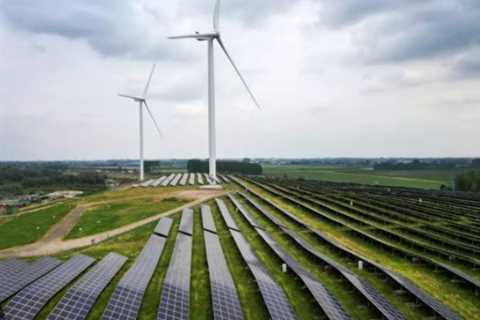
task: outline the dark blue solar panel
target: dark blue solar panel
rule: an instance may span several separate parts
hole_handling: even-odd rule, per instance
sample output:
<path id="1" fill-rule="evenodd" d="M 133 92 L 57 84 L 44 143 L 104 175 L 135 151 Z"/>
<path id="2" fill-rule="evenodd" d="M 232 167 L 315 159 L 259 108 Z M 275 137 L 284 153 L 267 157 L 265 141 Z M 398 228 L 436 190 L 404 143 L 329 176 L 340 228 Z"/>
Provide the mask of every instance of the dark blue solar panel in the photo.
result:
<path id="1" fill-rule="evenodd" d="M 33 320 L 49 300 L 63 288 L 77 277 L 94 262 L 94 259 L 83 255 L 79 255 L 72 258 L 46 275 L 25 288 L 15 295 L 5 307 L 5 315 L 7 320 Z"/>
<path id="2" fill-rule="evenodd" d="M 193 233 L 193 210 L 191 209 L 184 209 L 182 213 L 181 221 L 180 222 L 179 231 L 188 235 L 192 235 Z"/>
<path id="3" fill-rule="evenodd" d="M 85 319 L 101 293 L 125 263 L 127 258 L 114 253 L 110 253 L 106 257 L 79 280 L 74 286 L 69 289 L 65 295 L 55 307 L 47 318 L 49 320 L 61 320 L 65 319 L 72 320 L 81 320 Z"/>
<path id="4" fill-rule="evenodd" d="M 155 229 L 154 232 L 156 235 L 164 237 L 168 237 L 173 221 L 171 218 L 166 217 L 161 219 L 160 220 Z"/>
<path id="5" fill-rule="evenodd" d="M 191 267 L 192 245 L 192 237 L 188 235 L 178 232 L 174 250 L 163 285 L 157 317 L 158 320 L 170 320 L 178 319 L 185 320 L 190 319 L 190 279 Z"/>
<path id="6" fill-rule="evenodd" d="M 158 263 L 166 241 L 165 238 L 154 235 L 152 235 L 133 265 L 129 270 L 122 278 L 111 297 L 102 317 L 102 319 L 109 320 L 134 320 L 136 319 L 142 303 L 144 294 Z"/>
<path id="7" fill-rule="evenodd" d="M 205 205 L 202 205 L 201 209 L 201 213 L 203 228 L 208 231 L 215 233 L 217 232 L 213 217 L 209 206 Z"/>
<path id="8" fill-rule="evenodd" d="M 55 258 L 47 257 L 38 260 L 30 264 L 23 262 L 19 264 L 13 262 L 12 266 L 17 266 L 18 270 L 10 272 L 8 277 L 0 278 L 0 302 L 2 302 L 28 285 L 46 274 L 61 264 L 61 261 Z"/>

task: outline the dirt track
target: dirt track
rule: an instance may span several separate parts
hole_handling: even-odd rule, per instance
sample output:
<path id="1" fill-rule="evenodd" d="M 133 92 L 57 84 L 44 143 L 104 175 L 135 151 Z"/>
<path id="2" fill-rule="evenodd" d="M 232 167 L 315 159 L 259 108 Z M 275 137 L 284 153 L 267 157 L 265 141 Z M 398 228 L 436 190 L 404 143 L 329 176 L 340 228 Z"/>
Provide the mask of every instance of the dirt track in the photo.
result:
<path id="1" fill-rule="evenodd" d="M 116 229 L 90 236 L 77 239 L 67 240 L 62 240 L 78 222 L 81 216 L 87 208 L 87 205 L 79 205 L 68 214 L 58 223 L 51 228 L 43 238 L 36 242 L 31 244 L 6 249 L 0 251 L 0 259 L 4 258 L 19 257 L 29 257 L 51 255 L 57 254 L 61 252 L 88 246 L 101 242 L 130 231 L 142 226 L 158 220 L 163 217 L 177 213 L 181 211 L 185 208 L 196 206 L 204 202 L 224 194 L 223 190 L 201 190 L 197 191 L 181 191 L 177 196 L 181 198 L 197 199 L 175 209 L 165 212 L 156 215 Z"/>

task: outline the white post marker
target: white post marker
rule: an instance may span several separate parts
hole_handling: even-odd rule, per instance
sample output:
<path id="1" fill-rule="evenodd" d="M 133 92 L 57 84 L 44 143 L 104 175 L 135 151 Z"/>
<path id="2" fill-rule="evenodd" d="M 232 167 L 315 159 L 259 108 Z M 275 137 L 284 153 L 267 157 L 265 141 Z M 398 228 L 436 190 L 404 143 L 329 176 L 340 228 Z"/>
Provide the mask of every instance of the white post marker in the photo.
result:
<path id="1" fill-rule="evenodd" d="M 283 273 L 287 273 L 287 266 L 284 262 L 282 265 L 282 271 Z"/>
<path id="2" fill-rule="evenodd" d="M 363 270 L 364 266 L 364 264 L 362 260 L 359 260 L 358 263 L 358 268 L 359 270 Z"/>

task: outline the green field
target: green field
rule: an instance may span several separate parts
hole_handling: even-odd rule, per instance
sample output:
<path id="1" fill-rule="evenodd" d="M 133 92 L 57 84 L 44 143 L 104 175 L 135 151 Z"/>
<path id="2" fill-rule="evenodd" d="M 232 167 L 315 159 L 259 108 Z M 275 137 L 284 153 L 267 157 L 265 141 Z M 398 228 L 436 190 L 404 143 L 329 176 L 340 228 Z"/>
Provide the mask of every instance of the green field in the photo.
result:
<path id="1" fill-rule="evenodd" d="M 156 199 L 152 198 L 136 199 L 122 201 L 117 201 L 109 203 L 101 204 L 89 210 L 82 215 L 79 222 L 68 235 L 66 239 L 71 239 L 78 238 L 95 234 L 115 229 L 122 226 L 127 225 L 160 213 L 165 212 L 180 206 L 186 203 L 186 201 L 175 198 Z"/>
<path id="2" fill-rule="evenodd" d="M 462 169 L 414 170 L 370 170 L 362 168 L 338 168 L 312 165 L 308 166 L 284 165 L 280 166 L 264 165 L 264 175 L 278 177 L 299 178 L 328 181 L 332 182 L 366 184 L 371 185 L 379 185 L 397 187 L 406 187 L 428 189 L 439 189 L 443 185 L 451 187 L 455 176 L 463 171 Z"/>
<path id="3" fill-rule="evenodd" d="M 32 243 L 38 240 L 47 233 L 50 227 L 58 222 L 71 210 L 75 207 L 75 202 L 66 202 L 64 203 L 59 203 L 51 207 L 28 213 L 23 214 L 19 216 L 11 218 L 2 218 L 0 221 L 0 249 L 2 249 Z"/>

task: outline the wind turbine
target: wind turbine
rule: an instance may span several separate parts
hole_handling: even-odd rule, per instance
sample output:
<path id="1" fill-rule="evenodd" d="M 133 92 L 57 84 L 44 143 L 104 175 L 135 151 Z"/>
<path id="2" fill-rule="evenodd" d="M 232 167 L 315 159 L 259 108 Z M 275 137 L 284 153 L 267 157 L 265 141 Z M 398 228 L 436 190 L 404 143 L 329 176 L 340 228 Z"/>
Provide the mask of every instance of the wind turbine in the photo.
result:
<path id="1" fill-rule="evenodd" d="M 153 75 L 155 71 L 156 65 L 154 64 L 153 66 L 143 93 L 141 97 L 123 94 L 119 94 L 120 97 L 131 99 L 139 104 L 139 128 L 140 148 L 139 153 L 140 161 L 139 180 L 142 181 L 144 180 L 144 146 L 143 123 L 143 106 L 146 109 L 156 128 L 156 129 L 160 136 L 162 136 L 161 131 L 156 120 L 155 119 L 148 105 L 147 100 L 147 96 L 150 85 Z"/>
<path id="2" fill-rule="evenodd" d="M 230 62 L 256 106 L 260 109 L 260 105 L 255 97 L 249 87 L 226 48 L 221 38 L 219 21 L 220 11 L 220 0 L 217 0 L 215 5 L 213 17 L 213 32 L 207 33 L 201 33 L 197 32 L 194 34 L 170 37 L 168 39 L 195 39 L 199 41 L 208 41 L 208 100 L 209 122 L 209 174 L 211 182 L 215 184 L 216 180 L 216 138 L 215 115 L 215 92 L 214 69 L 214 43 L 216 40 Z"/>

